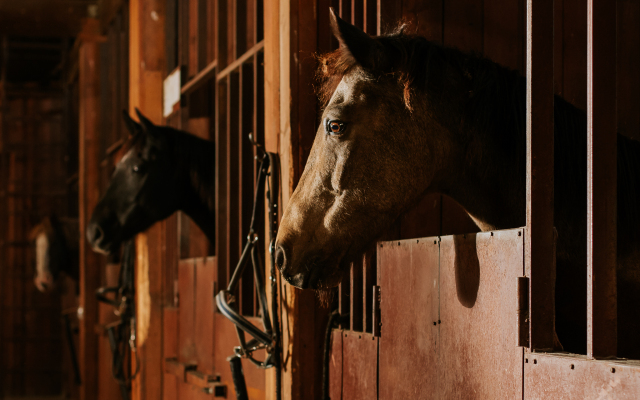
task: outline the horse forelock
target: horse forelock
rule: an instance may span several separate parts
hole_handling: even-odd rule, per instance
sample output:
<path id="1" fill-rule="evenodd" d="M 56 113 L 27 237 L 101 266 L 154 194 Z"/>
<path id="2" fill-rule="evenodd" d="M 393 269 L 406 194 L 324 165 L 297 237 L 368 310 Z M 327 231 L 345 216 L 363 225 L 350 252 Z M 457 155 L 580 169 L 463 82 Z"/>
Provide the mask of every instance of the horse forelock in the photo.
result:
<path id="1" fill-rule="evenodd" d="M 395 77 L 402 91 L 405 107 L 412 112 L 412 99 L 414 90 L 424 88 L 427 79 L 432 51 L 436 48 L 443 48 L 439 44 L 433 43 L 418 35 L 405 33 L 410 25 L 403 21 L 387 34 L 374 37 L 382 46 L 384 54 L 379 70 L 369 72 L 378 75 L 391 75 Z M 322 107 L 326 106 L 343 77 L 359 65 L 347 48 L 341 47 L 336 50 L 317 56 L 318 64 L 315 89 Z"/>

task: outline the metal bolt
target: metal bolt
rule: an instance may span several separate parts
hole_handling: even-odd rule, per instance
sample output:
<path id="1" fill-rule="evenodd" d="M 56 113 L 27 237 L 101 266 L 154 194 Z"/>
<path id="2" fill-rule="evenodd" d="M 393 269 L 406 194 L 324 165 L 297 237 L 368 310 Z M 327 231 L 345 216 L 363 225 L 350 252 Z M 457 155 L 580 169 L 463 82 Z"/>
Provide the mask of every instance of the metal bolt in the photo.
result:
<path id="1" fill-rule="evenodd" d="M 398 243 L 399 247 L 401 244 L 399 241 Z"/>
<path id="2" fill-rule="evenodd" d="M 537 360 L 535 358 L 534 360 L 534 364 L 537 364 Z"/>
<path id="3" fill-rule="evenodd" d="M 439 323 L 437 324 L 441 324 L 441 320 L 436 321 Z"/>
<path id="4" fill-rule="evenodd" d="M 362 339 L 362 336 L 360 335 L 357 337 L 360 339 Z"/>
<path id="5" fill-rule="evenodd" d="M 434 244 L 437 244 L 437 242 L 438 241 L 434 240 Z"/>
<path id="6" fill-rule="evenodd" d="M 525 358 L 525 363 L 528 363 L 528 358 Z"/>
<path id="7" fill-rule="evenodd" d="M 437 324 L 434 320 L 433 325 L 435 326 Z"/>
<path id="8" fill-rule="evenodd" d="M 494 233 L 492 232 L 491 231 L 490 236 L 494 236 Z"/>
<path id="9" fill-rule="evenodd" d="M 518 231 L 518 236 L 521 236 L 522 232 L 520 231 Z"/>
<path id="10" fill-rule="evenodd" d="M 612 367 L 611 370 L 612 373 L 616 373 L 614 372 L 616 371 L 614 367 Z"/>
<path id="11" fill-rule="evenodd" d="M 576 368 L 575 367 L 574 364 L 571 364 L 570 367 L 572 370 Z"/>

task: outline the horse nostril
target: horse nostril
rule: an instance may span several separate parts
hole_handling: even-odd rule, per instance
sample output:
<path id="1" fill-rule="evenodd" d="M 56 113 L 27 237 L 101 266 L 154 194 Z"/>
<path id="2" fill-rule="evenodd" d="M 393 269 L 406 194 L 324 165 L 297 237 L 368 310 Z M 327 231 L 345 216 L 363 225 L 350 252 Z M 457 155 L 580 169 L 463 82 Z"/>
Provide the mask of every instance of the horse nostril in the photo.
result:
<path id="1" fill-rule="evenodd" d="M 285 263 L 286 257 L 285 251 L 283 247 L 281 245 L 277 245 L 276 249 L 275 260 L 276 265 L 281 271 L 283 268 Z"/>

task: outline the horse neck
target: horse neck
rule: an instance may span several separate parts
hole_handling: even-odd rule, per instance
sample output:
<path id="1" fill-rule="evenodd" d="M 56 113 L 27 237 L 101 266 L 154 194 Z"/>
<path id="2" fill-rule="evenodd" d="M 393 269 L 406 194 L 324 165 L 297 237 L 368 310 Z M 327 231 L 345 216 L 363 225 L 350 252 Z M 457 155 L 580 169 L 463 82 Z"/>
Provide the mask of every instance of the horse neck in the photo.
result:
<path id="1" fill-rule="evenodd" d="M 524 192 L 522 177 L 525 171 L 524 145 L 526 140 L 524 133 L 525 102 L 524 80 L 516 74 L 496 65 L 490 65 L 486 59 L 478 63 L 479 68 L 493 68 L 491 78 L 497 82 L 468 82 L 463 75 L 470 72 L 460 68 L 459 64 L 447 66 L 448 70 L 440 70 L 444 76 L 452 77 L 449 82 L 439 79 L 435 85 L 428 85 L 422 112 L 430 113 L 442 134 L 439 140 L 446 143 L 441 146 L 447 150 L 430 191 L 447 195 L 460 204 L 483 231 L 519 226 L 525 223 Z M 432 130 L 428 125 L 422 134 L 430 135 Z M 480 80 L 485 79 L 482 75 L 485 71 L 477 71 Z M 451 57 L 467 57 L 461 53 Z M 434 160 L 424 160 L 428 164 Z M 457 50 L 446 49 L 452 52 Z"/>
<path id="2" fill-rule="evenodd" d="M 214 237 L 215 227 L 215 146 L 213 142 L 201 139 L 191 135 L 180 133 L 176 141 L 175 151 L 178 162 L 178 179 L 183 185 L 183 195 L 181 199 L 180 210 L 186 213 L 200 228 L 211 241 Z"/>

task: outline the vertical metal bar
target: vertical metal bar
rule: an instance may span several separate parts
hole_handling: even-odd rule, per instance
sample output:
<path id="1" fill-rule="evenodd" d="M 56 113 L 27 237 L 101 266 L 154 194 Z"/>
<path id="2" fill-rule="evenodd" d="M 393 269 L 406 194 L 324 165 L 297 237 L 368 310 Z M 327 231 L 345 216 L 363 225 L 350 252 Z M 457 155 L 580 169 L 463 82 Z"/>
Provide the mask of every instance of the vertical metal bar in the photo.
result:
<path id="1" fill-rule="evenodd" d="M 227 221 L 227 187 L 226 183 L 227 169 L 226 155 L 227 139 L 227 79 L 225 78 L 217 83 L 216 125 L 215 129 L 216 155 L 216 208 L 217 212 L 216 225 L 216 236 L 215 251 L 218 261 L 218 272 L 217 276 L 219 289 L 225 287 L 230 276 L 227 266 L 226 248 L 227 242 L 227 233 L 226 229 Z"/>
<path id="2" fill-rule="evenodd" d="M 527 111 L 526 115 L 527 137 L 526 188 L 527 202 L 526 206 L 525 269 L 530 279 L 530 348 L 537 350 L 549 350 L 553 349 L 554 325 L 554 311 L 555 262 L 553 229 L 554 207 L 554 118 L 553 55 L 553 0 L 527 0 Z"/>
<path id="3" fill-rule="evenodd" d="M 617 292 L 616 288 L 617 234 L 617 143 L 616 94 L 616 5 L 602 0 L 588 0 L 587 85 L 587 191 L 588 198 L 587 209 L 587 353 L 590 358 L 612 357 L 617 354 Z"/>
<path id="4" fill-rule="evenodd" d="M 240 117 L 239 103 L 240 99 L 239 94 L 239 75 L 238 70 L 234 70 L 228 76 L 227 119 L 229 122 L 227 125 L 227 175 L 225 176 L 227 188 L 227 267 L 229 271 L 233 271 L 240 257 L 240 251 L 242 247 L 241 236 L 241 230 L 238 224 L 238 220 L 240 212 L 240 207 L 238 177 L 240 174 L 240 170 L 238 162 L 239 134 L 238 122 Z"/>

